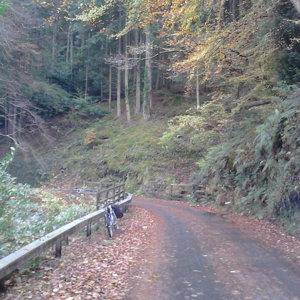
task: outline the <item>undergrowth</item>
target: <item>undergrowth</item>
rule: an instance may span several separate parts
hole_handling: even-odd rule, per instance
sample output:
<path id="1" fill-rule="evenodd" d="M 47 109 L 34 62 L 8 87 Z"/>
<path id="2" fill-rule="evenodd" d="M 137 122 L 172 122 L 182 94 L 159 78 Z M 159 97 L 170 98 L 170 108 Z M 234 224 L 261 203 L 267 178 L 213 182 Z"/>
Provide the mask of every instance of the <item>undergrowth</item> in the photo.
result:
<path id="1" fill-rule="evenodd" d="M 167 189 L 168 185 L 176 179 L 174 173 L 174 168 L 170 167 L 174 164 L 186 163 L 186 158 L 178 159 L 165 151 L 160 143 L 160 139 L 166 126 L 165 121 L 158 120 L 146 122 L 136 121 L 130 124 L 114 120 L 111 116 L 107 116 L 102 119 L 93 121 L 89 120 L 83 127 L 81 123 L 71 134 L 60 139 L 54 150 L 48 151 L 44 156 L 47 164 L 52 166 L 50 177 L 57 176 L 61 170 L 69 176 L 73 178 L 78 178 L 78 185 L 85 181 L 98 181 L 106 177 L 110 177 L 117 180 L 126 179 L 127 190 L 141 195 L 152 195 L 156 193 L 164 193 Z"/>
<path id="2" fill-rule="evenodd" d="M 235 211 L 256 215 L 261 218 L 275 219 L 291 232 L 299 234 L 300 222 L 300 138 L 299 134 L 300 130 L 300 90 L 295 87 L 293 93 L 289 90 L 275 91 L 279 95 L 273 98 L 273 110 L 267 118 L 263 119 L 259 125 L 250 123 L 247 124 L 247 130 L 239 130 L 228 127 L 222 138 L 222 142 L 217 146 L 211 147 L 205 157 L 199 161 L 200 170 L 195 177 L 195 184 L 206 186 L 206 193 L 209 199 L 214 200 L 220 205 L 229 204 L 229 208 Z M 234 136 L 231 131 L 235 130 Z"/>
<path id="3" fill-rule="evenodd" d="M 87 213 L 94 208 L 85 204 L 69 204 L 48 192 L 38 189 L 34 189 L 25 184 L 17 184 L 12 176 L 8 174 L 6 170 L 14 155 L 14 148 L 0 163 L 0 246 L 0 258 L 5 256 L 36 239 L 45 235 L 50 232 Z"/>

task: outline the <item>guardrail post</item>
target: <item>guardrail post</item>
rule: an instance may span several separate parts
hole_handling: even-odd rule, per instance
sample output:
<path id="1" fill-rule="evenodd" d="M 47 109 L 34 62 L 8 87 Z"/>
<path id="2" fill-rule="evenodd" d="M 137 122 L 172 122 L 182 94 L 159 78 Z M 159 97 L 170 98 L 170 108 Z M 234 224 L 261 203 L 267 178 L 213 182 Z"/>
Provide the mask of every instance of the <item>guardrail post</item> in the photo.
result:
<path id="1" fill-rule="evenodd" d="M 61 257 L 62 255 L 62 242 L 61 240 L 57 242 L 55 248 L 55 257 Z"/>
<path id="2" fill-rule="evenodd" d="M 4 278 L 0 280 L 0 292 L 5 292 L 6 288 L 5 287 L 5 278 Z"/>
<path id="3" fill-rule="evenodd" d="M 92 228 L 91 223 L 88 223 L 87 225 L 86 232 L 86 236 L 89 237 L 90 236 L 92 232 Z"/>

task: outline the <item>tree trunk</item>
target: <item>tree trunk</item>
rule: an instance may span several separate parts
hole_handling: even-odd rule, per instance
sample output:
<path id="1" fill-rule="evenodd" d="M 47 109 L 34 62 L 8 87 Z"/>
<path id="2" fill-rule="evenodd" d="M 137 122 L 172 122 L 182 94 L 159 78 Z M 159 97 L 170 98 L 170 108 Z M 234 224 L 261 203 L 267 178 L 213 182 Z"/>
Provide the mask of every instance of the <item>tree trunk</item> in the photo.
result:
<path id="1" fill-rule="evenodd" d="M 103 80 L 101 77 L 100 84 L 100 97 L 102 101 L 103 99 L 104 90 L 103 85 Z"/>
<path id="2" fill-rule="evenodd" d="M 139 60 L 140 58 L 138 54 L 135 54 L 134 60 L 136 61 L 135 76 L 136 74 L 136 93 L 135 114 L 139 114 L 141 110 L 141 77 L 140 62 Z M 138 49 L 139 45 L 139 31 L 137 30 L 135 30 L 135 45 Z"/>
<path id="3" fill-rule="evenodd" d="M 89 68 L 88 70 L 88 65 L 86 62 L 85 71 L 85 93 L 84 91 L 85 96 L 85 100 L 87 100 L 88 92 L 88 76 Z"/>
<path id="4" fill-rule="evenodd" d="M 8 115 L 7 113 L 8 121 L 8 130 L 7 128 L 8 135 L 11 135 L 12 133 L 12 106 L 10 102 L 8 102 Z"/>
<path id="5" fill-rule="evenodd" d="M 150 108 L 152 104 L 152 88 L 151 75 L 152 77 L 151 70 L 151 48 L 150 33 L 150 29 L 148 25 L 145 32 L 146 38 L 145 46 L 146 46 L 145 54 L 146 56 L 145 66 L 144 77 L 144 85 L 143 106 L 143 116 L 146 121 L 150 118 Z"/>
<path id="6" fill-rule="evenodd" d="M 52 56 L 51 67 L 52 71 L 54 71 L 56 56 L 56 39 L 57 29 L 57 25 L 55 24 L 53 25 L 52 40 Z"/>
<path id="7" fill-rule="evenodd" d="M 4 103 L 4 129 L 5 135 L 8 135 L 9 133 L 9 104 L 7 98 Z"/>
<path id="8" fill-rule="evenodd" d="M 86 48 L 87 48 L 86 52 L 85 61 L 85 87 L 84 89 L 85 99 L 87 102 L 88 92 L 89 70 L 89 63 L 90 53 L 90 49 L 88 45 L 88 43 L 86 43 Z M 88 34 L 87 39 L 90 37 L 90 34 Z"/>
<path id="9" fill-rule="evenodd" d="M 66 63 L 68 64 L 70 60 L 70 50 L 71 46 L 70 48 L 71 40 L 71 22 L 68 27 L 67 38 L 67 42 L 66 57 Z"/>
<path id="10" fill-rule="evenodd" d="M 121 117 L 121 66 L 119 62 L 117 69 L 117 117 Z M 119 38 L 118 45 L 118 54 L 121 55 L 121 38 Z"/>
<path id="11" fill-rule="evenodd" d="M 73 36 L 72 25 L 69 26 L 71 26 L 70 41 L 70 68 L 71 80 L 73 77 L 73 53 L 74 49 Z"/>
<path id="12" fill-rule="evenodd" d="M 198 109 L 200 106 L 200 98 L 199 83 L 199 73 L 197 69 L 196 73 L 197 71 L 196 76 L 196 105 Z"/>
<path id="13" fill-rule="evenodd" d="M 138 114 L 140 113 L 141 109 L 141 75 L 140 64 L 137 65 L 136 76 L 136 100 L 135 113 Z"/>
<path id="14" fill-rule="evenodd" d="M 16 106 L 14 104 L 13 109 L 12 126 L 12 137 L 14 141 L 17 141 L 17 132 L 18 128 L 17 124 L 18 116 L 18 110 Z"/>
<path id="15" fill-rule="evenodd" d="M 108 82 L 109 86 L 109 97 L 108 101 L 109 111 L 111 111 L 112 107 L 112 67 L 113 66 L 109 65 L 109 84 Z"/>
<path id="16" fill-rule="evenodd" d="M 128 60 L 127 43 L 127 35 L 125 35 L 125 74 L 124 78 L 125 92 L 125 104 L 127 120 L 129 123 L 131 120 L 131 116 L 129 100 L 129 87 L 128 83 L 129 79 L 129 64 Z"/>
<path id="17" fill-rule="evenodd" d="M 151 60 L 152 52 L 152 46 L 150 26 L 149 25 L 149 30 L 147 34 L 147 39 L 146 44 L 147 44 L 146 48 L 147 48 L 146 52 L 148 53 L 148 57 L 146 58 L 148 77 L 147 75 L 149 82 L 149 105 L 151 110 L 153 105 L 152 100 L 152 58 Z"/>
<path id="18" fill-rule="evenodd" d="M 158 90 L 159 86 L 160 79 L 161 73 L 160 68 L 159 70 L 159 65 L 157 68 L 156 81 L 155 85 L 155 89 Z M 160 60 L 160 54 L 158 54 L 158 63 Z"/>

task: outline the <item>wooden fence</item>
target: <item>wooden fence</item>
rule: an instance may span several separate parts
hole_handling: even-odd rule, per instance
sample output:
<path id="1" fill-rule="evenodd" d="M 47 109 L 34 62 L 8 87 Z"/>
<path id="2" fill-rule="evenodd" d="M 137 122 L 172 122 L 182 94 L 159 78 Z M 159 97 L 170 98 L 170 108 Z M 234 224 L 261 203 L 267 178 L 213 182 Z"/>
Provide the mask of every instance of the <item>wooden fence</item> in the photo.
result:
<path id="1" fill-rule="evenodd" d="M 125 183 L 118 183 L 120 184 L 112 183 L 114 184 L 110 187 L 105 189 L 102 189 L 102 185 L 99 186 L 97 191 L 96 198 L 96 209 L 98 210 L 100 206 L 100 204 L 107 201 L 108 200 L 112 200 L 113 202 L 118 201 L 119 201 L 122 199 L 124 199 L 125 191 Z"/>
<path id="2" fill-rule="evenodd" d="M 170 187 L 170 199 L 173 200 L 184 200 L 188 195 L 192 195 L 193 191 L 193 185 L 189 184 L 171 184 Z"/>
<path id="3" fill-rule="evenodd" d="M 172 200 L 176 200 L 183 201 L 188 199 L 188 197 L 193 197 L 196 199 L 200 199 L 205 196 L 205 193 L 202 186 L 189 184 L 179 183 L 181 184 L 172 184 L 170 185 L 169 194 L 169 198 Z"/>
<path id="4" fill-rule="evenodd" d="M 69 236 L 86 226 L 86 234 L 87 236 L 91 235 L 91 227 L 93 223 L 98 223 L 105 214 L 105 208 L 96 211 L 74 221 L 40 238 L 9 255 L 0 260 L 0 289 L 4 287 L 4 282 L 7 276 L 24 265 L 24 264 L 30 260 L 40 256 L 45 251 L 51 247 L 55 246 L 55 256 L 61 256 L 62 244 L 67 241 Z M 123 183 L 119 185 L 115 185 L 111 188 L 103 191 L 97 190 L 97 201 L 96 205 L 98 208 L 101 200 L 106 200 L 108 199 L 117 200 L 124 211 L 131 201 L 132 195 L 124 192 L 124 185 Z M 111 191 L 115 191 L 115 195 L 112 195 Z"/>

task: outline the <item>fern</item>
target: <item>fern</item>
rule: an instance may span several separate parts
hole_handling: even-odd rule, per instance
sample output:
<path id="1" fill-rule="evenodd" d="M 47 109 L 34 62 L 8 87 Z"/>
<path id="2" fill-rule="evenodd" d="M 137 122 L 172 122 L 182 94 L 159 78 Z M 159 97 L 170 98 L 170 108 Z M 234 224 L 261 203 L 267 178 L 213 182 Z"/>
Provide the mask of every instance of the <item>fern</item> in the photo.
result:
<path id="1" fill-rule="evenodd" d="M 273 111 L 262 123 L 256 126 L 244 121 L 244 127 L 239 130 L 236 126 L 227 127 L 228 131 L 220 140 L 224 142 L 216 146 L 212 146 L 204 157 L 198 163 L 200 170 L 194 177 L 195 184 L 203 184 L 215 196 L 225 191 L 234 197 L 233 201 L 235 209 L 260 216 L 274 216 L 278 215 L 292 218 L 294 223 L 297 220 L 293 216 L 297 214 L 297 208 L 289 201 L 289 195 L 292 190 L 296 189 L 299 184 L 300 172 L 300 141 L 299 137 L 300 131 L 300 89 L 293 87 L 276 93 L 281 96 L 272 100 L 275 104 Z"/>

